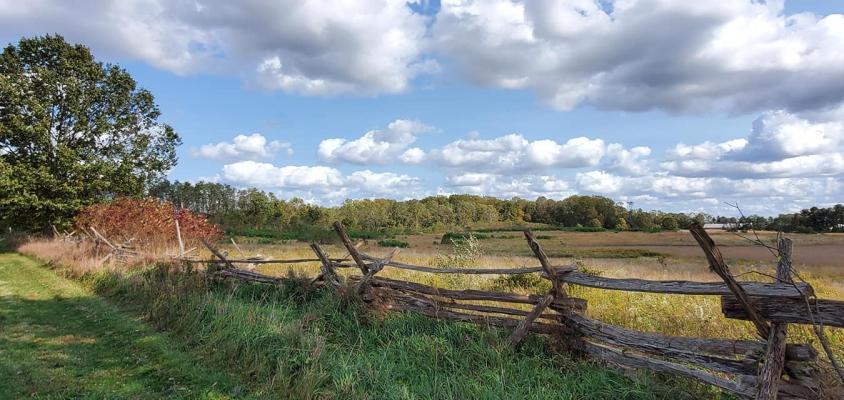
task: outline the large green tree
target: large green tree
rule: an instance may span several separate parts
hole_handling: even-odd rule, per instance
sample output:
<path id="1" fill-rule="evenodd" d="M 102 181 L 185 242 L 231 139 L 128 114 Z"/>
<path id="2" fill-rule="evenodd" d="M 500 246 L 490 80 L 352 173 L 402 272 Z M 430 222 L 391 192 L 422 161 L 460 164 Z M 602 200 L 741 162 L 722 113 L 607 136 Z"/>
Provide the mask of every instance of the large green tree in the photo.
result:
<path id="1" fill-rule="evenodd" d="M 116 65 L 98 62 L 86 46 L 69 44 L 59 35 L 23 39 L 17 44 L 6 47 L 0 56 L 0 224 L 22 229 L 39 229 L 54 223 L 63 223 L 82 206 L 113 197 L 141 195 L 148 186 L 176 164 L 175 149 L 182 141 L 170 126 L 159 121 L 160 112 L 150 91 L 139 88 L 128 72 Z"/>

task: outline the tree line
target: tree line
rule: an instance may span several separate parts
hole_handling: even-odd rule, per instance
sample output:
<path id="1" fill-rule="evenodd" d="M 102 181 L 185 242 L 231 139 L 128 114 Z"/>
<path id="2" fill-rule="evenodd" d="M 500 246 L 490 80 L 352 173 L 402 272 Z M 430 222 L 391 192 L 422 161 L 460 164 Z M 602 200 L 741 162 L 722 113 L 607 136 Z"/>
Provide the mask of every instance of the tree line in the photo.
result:
<path id="1" fill-rule="evenodd" d="M 809 233 L 844 232 L 844 205 L 837 204 L 829 208 L 815 207 L 804 209 L 797 213 L 789 213 L 781 214 L 775 217 L 769 217 L 754 215 L 737 217 L 728 217 L 718 216 L 713 218 L 713 222 L 732 224 L 734 229 L 747 230 L 747 229 L 768 230 L 788 232 Z"/>
<path id="2" fill-rule="evenodd" d="M 363 232 L 388 233 L 439 232 L 461 228 L 500 225 L 505 222 L 513 225 L 526 223 L 543 224 L 553 227 L 568 227 L 596 230 L 610 229 L 650 231 L 664 229 L 671 230 L 690 227 L 693 223 L 704 223 L 708 217 L 704 214 L 667 213 L 658 211 L 628 210 L 609 198 L 600 196 L 572 196 L 562 200 L 554 200 L 541 197 L 535 200 L 516 198 L 506 200 L 488 196 L 466 195 L 434 196 L 413 200 L 369 199 L 347 200 L 337 207 L 326 207 L 307 203 L 297 198 L 287 200 L 278 198 L 274 194 L 255 189 L 237 189 L 227 184 L 204 182 L 170 182 L 165 180 L 151 187 L 149 195 L 207 215 L 210 220 L 219 224 L 229 231 L 297 231 L 309 227 L 327 227 L 332 220 L 340 221 L 351 229 Z"/>

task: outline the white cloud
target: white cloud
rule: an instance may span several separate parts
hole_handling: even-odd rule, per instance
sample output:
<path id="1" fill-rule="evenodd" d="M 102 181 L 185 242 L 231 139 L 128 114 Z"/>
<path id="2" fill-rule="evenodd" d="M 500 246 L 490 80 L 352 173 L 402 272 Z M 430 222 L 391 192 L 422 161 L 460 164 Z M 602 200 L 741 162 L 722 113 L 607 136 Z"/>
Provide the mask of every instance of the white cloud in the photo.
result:
<path id="1" fill-rule="evenodd" d="M 708 2 L 691 2 L 683 0 L 566 1 L 554 0 L 524 2 L 507 0 L 444 0 L 432 31 L 438 50 L 449 57 L 467 78 L 480 84 L 504 88 L 526 88 L 534 91 L 554 108 L 568 110 L 584 102 L 603 108 L 636 111 L 655 109 L 678 111 L 722 110 L 743 112 L 776 109 L 803 110 L 838 104 L 844 99 L 844 57 L 841 44 L 844 39 L 844 16 L 834 14 L 822 18 L 808 13 L 785 15 L 781 1 L 762 2 L 747 0 Z"/>
<path id="2" fill-rule="evenodd" d="M 375 172 L 368 170 L 356 171 L 346 176 L 335 168 L 324 166 L 276 166 L 272 164 L 252 161 L 241 161 L 224 165 L 221 179 L 238 186 L 256 187 L 268 190 L 280 190 L 283 194 L 294 195 L 298 197 L 335 199 L 347 196 L 382 196 L 402 198 L 423 194 L 420 179 L 408 175 L 389 172 Z"/>
<path id="3" fill-rule="evenodd" d="M 531 142 L 519 134 L 511 134 L 491 139 L 461 139 L 450 143 L 440 149 L 429 151 L 429 158 L 441 165 L 475 170 L 494 171 L 516 171 L 552 167 L 574 168 L 597 165 L 605 153 L 604 142 L 600 139 L 592 139 L 584 137 L 572 138 L 561 144 L 551 140 L 544 139 Z"/>
<path id="4" fill-rule="evenodd" d="M 180 1 L 148 0 L 103 0 L 91 2 L 68 2 L 60 0 L 20 1 L 0 0 L 0 33 L 5 37 L 31 36 L 54 32 L 64 35 L 70 40 L 91 46 L 95 52 L 138 59 L 157 67 L 182 74 L 201 72 L 220 72 L 237 75 L 261 87 L 311 95 L 346 93 L 358 95 L 401 92 L 416 75 L 438 71 L 437 61 L 421 57 L 426 45 L 426 17 L 414 13 L 403 0 L 341 1 L 332 2 L 284 0 L 279 1 L 257 0 L 236 4 L 224 0 Z"/>
<path id="5" fill-rule="evenodd" d="M 415 147 L 406 150 L 399 158 L 401 162 L 408 164 L 419 164 L 424 161 L 426 157 L 426 153 L 421 149 L 417 147 Z"/>
<path id="6" fill-rule="evenodd" d="M 567 182 L 553 176 L 533 175 L 510 176 L 488 173 L 464 173 L 448 176 L 444 184 L 439 190 L 439 194 L 466 193 L 493 196 L 501 198 L 509 198 L 516 197 L 532 199 L 541 196 L 558 199 L 574 194 L 570 189 Z"/>
<path id="7" fill-rule="evenodd" d="M 662 168 L 676 175 L 687 176 L 722 176 L 739 178 L 794 177 L 832 176 L 844 174 L 844 125 L 839 120 L 825 121 L 811 121 L 800 116 L 782 111 L 765 112 L 754 122 L 752 131 L 747 139 L 742 138 L 719 143 L 706 142 L 696 145 L 679 144 L 667 152 L 667 160 L 661 164 Z"/>
<path id="8" fill-rule="evenodd" d="M 647 174 L 649 171 L 648 161 L 647 157 L 652 153 L 650 147 L 640 146 L 634 147 L 630 149 L 625 149 L 621 144 L 613 143 L 607 146 L 607 157 L 610 164 L 608 169 L 626 175 L 639 176 Z"/>
<path id="9" fill-rule="evenodd" d="M 356 164 L 380 164 L 392 161 L 402 153 L 401 161 L 407 158 L 412 161 L 414 156 L 420 156 L 415 150 L 406 156 L 402 152 L 415 141 L 418 134 L 437 131 L 436 129 L 419 121 L 399 119 L 391 122 L 385 130 L 372 130 L 365 133 L 362 137 L 352 140 L 337 138 L 325 139 L 319 145 L 317 154 L 321 160 L 328 162 L 346 162 Z"/>
<path id="10" fill-rule="evenodd" d="M 369 194 L 400 196 L 407 196 L 420 189 L 421 184 L 418 178 L 412 177 L 407 175 L 388 172 L 382 173 L 378 173 L 367 170 L 354 172 L 347 179 L 346 185 L 353 187 Z"/>
<path id="11" fill-rule="evenodd" d="M 223 142 L 202 145 L 199 149 L 193 149 L 191 154 L 197 157 L 226 161 L 245 160 L 254 160 L 272 158 L 277 151 L 283 151 L 288 155 L 292 155 L 292 148 L 290 143 L 277 141 L 268 142 L 264 136 L 257 133 L 249 135 L 238 135 L 230 142 Z"/>
<path id="12" fill-rule="evenodd" d="M 335 187 L 341 187 L 344 183 L 344 178 L 340 172 L 333 168 L 322 166 L 289 166 L 277 167 L 272 164 L 252 161 L 241 161 L 223 166 L 223 179 L 241 185 L 265 188 L 284 189 L 302 189 L 328 191 Z"/>

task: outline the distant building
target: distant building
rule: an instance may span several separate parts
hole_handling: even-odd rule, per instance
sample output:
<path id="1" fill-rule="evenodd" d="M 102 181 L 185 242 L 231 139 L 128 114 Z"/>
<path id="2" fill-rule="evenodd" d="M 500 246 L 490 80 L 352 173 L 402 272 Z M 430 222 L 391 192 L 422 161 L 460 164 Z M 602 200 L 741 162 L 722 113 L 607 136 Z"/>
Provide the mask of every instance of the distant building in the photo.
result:
<path id="1" fill-rule="evenodd" d="M 728 230 L 734 228 L 736 224 L 732 223 L 707 223 L 703 225 L 703 228 L 707 230 Z"/>

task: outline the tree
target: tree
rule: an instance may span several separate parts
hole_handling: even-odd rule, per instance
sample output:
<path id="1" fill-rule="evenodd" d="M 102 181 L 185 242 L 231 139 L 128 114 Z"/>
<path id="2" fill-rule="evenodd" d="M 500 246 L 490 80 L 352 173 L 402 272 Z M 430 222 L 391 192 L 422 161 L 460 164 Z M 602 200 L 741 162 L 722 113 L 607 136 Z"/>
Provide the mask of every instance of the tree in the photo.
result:
<path id="1" fill-rule="evenodd" d="M 668 215 L 670 216 L 667 216 L 663 217 L 660 223 L 662 229 L 670 231 L 675 231 L 678 229 L 679 225 L 677 219 L 673 216 Z"/>
<path id="2" fill-rule="evenodd" d="M 159 122 L 160 112 L 151 92 L 139 88 L 128 72 L 118 66 L 96 61 L 86 46 L 69 44 L 59 35 L 23 39 L 16 45 L 8 45 L 0 55 L 0 196 L 3 200 L 0 209 L 0 224 L 26 229 L 43 228 L 50 223 L 67 223 L 72 215 L 83 206 L 118 196 L 139 196 L 176 163 L 175 147 L 181 143 L 179 137 L 169 125 Z"/>

